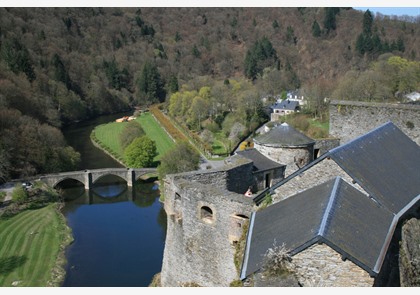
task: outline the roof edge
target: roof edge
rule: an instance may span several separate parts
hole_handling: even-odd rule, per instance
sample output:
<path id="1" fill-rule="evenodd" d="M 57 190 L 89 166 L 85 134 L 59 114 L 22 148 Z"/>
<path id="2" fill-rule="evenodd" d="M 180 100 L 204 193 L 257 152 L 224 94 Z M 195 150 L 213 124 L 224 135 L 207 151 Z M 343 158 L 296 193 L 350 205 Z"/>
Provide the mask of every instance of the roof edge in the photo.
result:
<path id="1" fill-rule="evenodd" d="M 387 235 L 385 242 L 382 247 L 379 257 L 375 265 L 374 270 L 375 272 L 379 273 L 383 263 L 390 244 L 395 231 L 396 227 L 400 220 L 402 216 L 416 204 L 420 199 L 420 194 L 419 194 L 401 210 L 395 215 L 392 222 Z"/>
<path id="2" fill-rule="evenodd" d="M 246 272 L 248 264 L 249 255 L 251 240 L 255 219 L 256 212 L 255 211 L 251 213 L 250 223 L 247 234 L 246 240 L 246 244 L 244 254 L 241 271 L 240 276 L 240 280 L 244 280 L 247 277 Z"/>

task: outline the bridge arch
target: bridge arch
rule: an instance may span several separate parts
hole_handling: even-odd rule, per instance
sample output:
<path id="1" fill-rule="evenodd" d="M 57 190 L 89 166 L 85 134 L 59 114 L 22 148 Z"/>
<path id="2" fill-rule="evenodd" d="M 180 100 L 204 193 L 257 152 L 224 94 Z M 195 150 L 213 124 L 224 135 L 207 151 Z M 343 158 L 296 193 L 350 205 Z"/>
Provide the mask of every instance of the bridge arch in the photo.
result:
<path id="1" fill-rule="evenodd" d="M 57 187 L 57 186 L 69 180 L 76 181 L 78 183 L 79 183 L 84 186 L 84 179 L 81 179 L 77 177 L 66 177 L 59 179 L 55 181 L 56 182 L 51 185 L 55 190 Z"/>
<path id="2" fill-rule="evenodd" d="M 39 179 L 47 184 L 52 187 L 56 187 L 58 184 L 66 179 L 73 179 L 79 181 L 84 184 L 85 189 L 89 190 L 91 187 L 97 180 L 106 175 L 112 175 L 117 176 L 126 181 L 127 186 L 131 187 L 135 182 L 138 179 L 148 174 L 152 173 L 156 173 L 156 168 L 141 168 L 137 169 L 127 168 L 106 168 L 100 169 L 66 172 L 46 175 L 42 175 Z"/>

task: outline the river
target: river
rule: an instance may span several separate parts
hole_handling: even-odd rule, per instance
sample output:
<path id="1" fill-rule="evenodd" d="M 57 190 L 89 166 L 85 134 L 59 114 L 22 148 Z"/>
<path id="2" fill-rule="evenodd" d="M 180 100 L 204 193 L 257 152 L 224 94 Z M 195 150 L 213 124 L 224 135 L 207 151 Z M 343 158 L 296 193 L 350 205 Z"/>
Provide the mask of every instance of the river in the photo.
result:
<path id="1" fill-rule="evenodd" d="M 62 183 L 66 202 L 63 211 L 69 225 L 73 232 L 74 241 L 68 248 L 66 252 L 67 263 L 66 270 L 66 276 L 62 286 L 67 287 L 147 287 L 155 274 L 161 270 L 166 232 L 166 214 L 159 200 L 159 186 L 152 180 L 145 182 L 140 180 L 132 187 L 127 187 L 126 182 L 117 177 L 106 176 L 96 182 L 94 188 L 87 193 L 80 183 L 68 181 Z M 112 115 L 102 116 L 96 119 L 72 125 L 64 129 L 63 133 L 68 143 L 81 153 L 81 162 L 79 170 L 118 167 L 123 167 L 119 163 L 93 145 L 88 137 L 95 126 L 115 120 L 128 113 L 121 113 Z"/>

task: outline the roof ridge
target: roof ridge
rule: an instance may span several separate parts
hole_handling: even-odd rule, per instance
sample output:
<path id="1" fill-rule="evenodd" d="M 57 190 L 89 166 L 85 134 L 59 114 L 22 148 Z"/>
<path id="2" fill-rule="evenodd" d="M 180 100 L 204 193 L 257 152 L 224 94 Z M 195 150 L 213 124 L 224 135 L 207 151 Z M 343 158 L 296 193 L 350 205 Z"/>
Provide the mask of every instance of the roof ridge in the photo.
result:
<path id="1" fill-rule="evenodd" d="M 334 185 L 331 191 L 330 198 L 329 196 L 329 201 L 325 210 L 321 223 L 318 233 L 318 235 L 323 237 L 326 231 L 327 225 L 327 223 L 330 218 L 330 212 L 336 199 L 338 190 L 339 190 L 341 182 L 341 177 L 337 176 L 335 179 Z"/>

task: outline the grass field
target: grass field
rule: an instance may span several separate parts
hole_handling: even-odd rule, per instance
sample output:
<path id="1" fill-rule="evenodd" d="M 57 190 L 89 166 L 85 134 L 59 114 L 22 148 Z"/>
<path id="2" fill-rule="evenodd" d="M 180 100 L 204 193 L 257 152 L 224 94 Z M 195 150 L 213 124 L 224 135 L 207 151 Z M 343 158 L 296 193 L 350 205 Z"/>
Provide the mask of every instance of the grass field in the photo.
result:
<path id="1" fill-rule="evenodd" d="M 158 155 L 155 159 L 155 161 L 159 160 L 161 156 L 165 153 L 170 149 L 175 146 L 175 142 L 171 139 L 154 118 L 151 113 L 145 113 L 135 119 L 139 122 L 146 134 L 149 138 L 156 142 L 157 149 Z"/>
<path id="2" fill-rule="evenodd" d="M 135 119 L 140 124 L 148 137 L 156 142 L 157 150 L 158 154 L 154 160 L 158 161 L 163 154 L 175 145 L 174 141 L 173 141 L 161 127 L 159 124 L 150 113 L 145 113 Z M 123 130 L 127 123 L 123 122 L 120 123 L 116 122 L 110 122 L 112 123 L 103 124 L 96 127 L 94 131 L 97 139 L 105 146 L 124 159 L 124 152 L 120 145 L 119 135 Z"/>
<path id="3" fill-rule="evenodd" d="M 60 246 L 63 242 L 65 233 L 67 232 L 64 218 L 56 211 L 56 204 L 51 204 L 40 209 L 31 210 L 27 210 L 7 219 L 0 219 L 0 287 L 7 287 L 15 286 L 22 287 L 42 287 L 51 286 L 52 280 L 56 273 L 57 267 L 57 260 L 60 253 Z"/>

